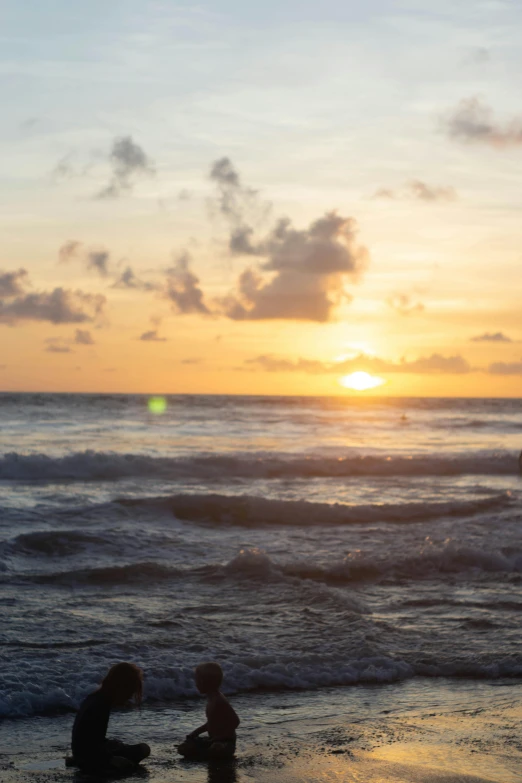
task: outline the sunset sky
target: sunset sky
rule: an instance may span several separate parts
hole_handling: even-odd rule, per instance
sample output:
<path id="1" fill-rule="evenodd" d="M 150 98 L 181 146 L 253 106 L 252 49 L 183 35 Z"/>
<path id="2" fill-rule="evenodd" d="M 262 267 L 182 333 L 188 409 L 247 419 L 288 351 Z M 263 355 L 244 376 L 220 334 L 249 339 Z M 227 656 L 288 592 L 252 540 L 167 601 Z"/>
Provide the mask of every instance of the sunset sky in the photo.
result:
<path id="1" fill-rule="evenodd" d="M 1 5 L 0 230 L 0 390 L 317 394 L 350 394 L 340 379 L 362 370 L 386 382 L 364 394 L 476 396 L 522 396 L 522 189 L 521 5 L 513 2 L 465 0 L 438 3 L 338 0 L 249 3 L 230 0 L 184 4 L 138 0 L 74 3 L 63 0 L 7 0 Z"/>

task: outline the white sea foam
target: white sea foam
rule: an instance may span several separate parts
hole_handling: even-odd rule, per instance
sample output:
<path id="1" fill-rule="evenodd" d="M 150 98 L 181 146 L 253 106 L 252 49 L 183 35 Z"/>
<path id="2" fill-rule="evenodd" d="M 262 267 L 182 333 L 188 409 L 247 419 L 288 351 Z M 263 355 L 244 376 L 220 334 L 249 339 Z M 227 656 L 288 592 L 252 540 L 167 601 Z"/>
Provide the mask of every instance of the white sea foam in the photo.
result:
<path id="1" fill-rule="evenodd" d="M 487 662 L 473 659 L 447 660 L 442 659 L 414 660 L 407 661 L 385 656 L 365 656 L 358 659 L 344 656 L 327 656 L 322 660 L 309 661 L 306 656 L 295 655 L 291 660 L 269 660 L 266 655 L 254 656 L 244 661 L 238 660 L 224 665 L 225 677 L 225 692 L 232 693 L 259 690 L 304 690 L 326 687 L 365 684 L 385 684 L 418 676 L 433 677 L 463 677 L 479 679 L 522 676 L 522 658 L 501 658 Z M 0 718 L 10 718 L 67 711 L 77 708 L 85 696 L 97 687 L 104 670 L 98 665 L 86 671 L 65 672 L 58 680 L 45 682 L 34 665 L 28 664 L 23 676 L 18 681 L 12 682 L 10 690 L 0 691 Z M 147 666 L 144 705 L 176 703 L 180 699 L 197 697 L 192 668 L 181 664 L 173 657 L 159 664 Z"/>

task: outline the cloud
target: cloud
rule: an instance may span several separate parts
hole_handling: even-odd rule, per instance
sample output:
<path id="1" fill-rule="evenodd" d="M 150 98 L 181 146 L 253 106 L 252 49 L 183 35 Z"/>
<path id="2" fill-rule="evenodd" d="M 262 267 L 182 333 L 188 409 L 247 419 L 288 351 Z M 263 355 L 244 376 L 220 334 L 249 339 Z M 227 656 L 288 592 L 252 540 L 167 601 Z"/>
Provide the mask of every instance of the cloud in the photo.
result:
<path id="1" fill-rule="evenodd" d="M 259 259 L 256 265 L 243 269 L 233 290 L 218 302 L 219 311 L 232 320 L 257 320 L 280 319 L 326 322 L 333 319 L 333 310 L 343 301 L 352 300 L 345 288 L 347 278 L 357 280 L 367 265 L 369 258 L 367 250 L 356 243 L 357 223 L 351 218 L 345 218 L 332 211 L 312 222 L 307 228 L 299 230 L 293 227 L 289 219 L 281 218 L 265 236 L 256 239 L 256 221 L 248 217 L 252 212 L 258 223 L 267 216 L 270 205 L 261 203 L 258 198 L 258 192 L 244 185 L 238 172 L 227 156 L 214 162 L 209 176 L 218 189 L 217 206 L 230 223 L 229 250 L 232 255 L 249 256 Z"/>
<path id="2" fill-rule="evenodd" d="M 419 180 L 411 180 L 407 187 L 408 191 L 414 199 L 428 202 L 441 201 L 452 201 L 456 199 L 457 195 L 455 189 L 452 187 L 430 186 Z"/>
<path id="3" fill-rule="evenodd" d="M 406 183 L 403 188 L 395 191 L 390 189 L 382 188 L 376 191 L 372 197 L 374 199 L 385 199 L 392 200 L 396 199 L 405 200 L 414 200 L 426 202 L 445 202 L 457 200 L 457 193 L 453 187 L 431 186 L 420 180 L 415 179 Z"/>
<path id="4" fill-rule="evenodd" d="M 76 258 L 79 252 L 82 247 L 82 243 L 78 241 L 74 240 L 68 240 L 60 247 L 58 253 L 59 259 L 59 263 L 67 263 Z"/>
<path id="5" fill-rule="evenodd" d="M 475 47 L 471 52 L 470 58 L 473 62 L 478 63 L 482 63 L 489 62 L 491 58 L 491 54 L 489 49 L 485 47 Z"/>
<path id="6" fill-rule="evenodd" d="M 332 374 L 341 375 L 360 370 L 377 373 L 396 373 L 427 374 L 435 373 L 450 374 L 466 374 L 473 371 L 468 362 L 459 355 L 447 357 L 435 353 L 428 357 L 423 357 L 410 361 L 403 358 L 398 362 L 390 361 L 362 354 L 353 358 L 338 362 L 324 362 L 300 358 L 294 361 L 269 355 L 262 355 L 246 361 L 246 365 L 255 365 L 268 372 L 300 372 L 310 374 Z"/>
<path id="7" fill-rule="evenodd" d="M 13 324 L 21 320 L 44 321 L 56 324 L 92 322 L 96 321 L 101 317 L 106 301 L 104 296 L 85 293 L 79 290 L 73 291 L 59 287 L 49 292 L 30 293 L 12 298 L 8 301 L 0 301 L 0 323 Z"/>
<path id="8" fill-rule="evenodd" d="M 246 200 L 256 195 L 256 191 L 244 187 L 241 182 L 239 174 L 228 157 L 224 157 L 217 160 L 211 165 L 210 178 L 216 185 L 218 190 L 218 203 L 220 211 L 226 216 L 236 221 L 241 221 L 243 214 Z"/>
<path id="9" fill-rule="evenodd" d="M 95 344 L 95 343 L 89 330 L 76 329 L 74 339 L 74 343 L 80 345 L 91 345 Z"/>
<path id="10" fill-rule="evenodd" d="M 356 243 L 357 224 L 354 219 L 340 216 L 335 212 L 330 212 L 310 224 L 307 228 L 300 230 L 294 228 L 288 219 L 281 219 L 267 237 L 256 244 L 249 241 L 249 254 L 266 258 L 255 268 L 246 268 L 240 276 L 235 290 L 221 302 L 225 313 L 232 320 L 256 320 L 279 319 L 305 320 L 321 322 L 332 320 L 334 308 L 344 300 L 349 302 L 351 298 L 345 289 L 345 279 L 357 280 L 368 265 L 369 256 L 366 248 Z"/>
<path id="11" fill-rule="evenodd" d="M 254 232 L 253 224 L 257 224 L 266 218 L 271 208 L 271 203 L 259 201 L 258 191 L 244 185 L 238 172 L 228 157 L 224 157 L 215 161 L 211 167 L 210 178 L 216 185 L 218 194 L 216 202 L 218 209 L 231 225 L 231 231 L 229 241 L 229 249 L 234 254 L 256 254 L 249 240 Z"/>
<path id="12" fill-rule="evenodd" d="M 28 283 L 28 274 L 26 270 L 22 268 L 11 272 L 0 272 L 0 299 L 4 298 L 8 298 L 20 295 L 24 293 L 25 287 Z"/>
<path id="13" fill-rule="evenodd" d="M 72 178 L 75 174 L 75 170 L 72 164 L 71 159 L 71 155 L 69 154 L 59 160 L 51 173 L 51 177 L 56 180 L 63 180 Z"/>
<path id="14" fill-rule="evenodd" d="M 498 342 L 511 343 L 514 341 L 509 337 L 502 332 L 490 333 L 487 332 L 480 335 L 475 336 L 469 339 L 473 342 Z"/>
<path id="15" fill-rule="evenodd" d="M 522 375 L 522 359 L 521 361 L 508 363 L 504 362 L 496 362 L 489 365 L 488 372 L 493 375 Z"/>
<path id="16" fill-rule="evenodd" d="M 210 314 L 210 311 L 204 301 L 204 296 L 199 284 L 199 278 L 191 271 L 190 267 L 191 259 L 187 252 L 180 256 L 172 267 L 167 270 L 167 274 L 164 293 L 164 296 L 172 302 L 179 314 L 195 313 L 206 314 Z"/>
<path id="17" fill-rule="evenodd" d="M 71 349 L 67 346 L 67 341 L 62 338 L 51 337 L 45 340 L 46 348 L 46 352 L 57 353 L 71 353 Z"/>
<path id="18" fill-rule="evenodd" d="M 472 368 L 464 358 L 459 355 L 448 357 L 435 353 L 428 357 L 424 357 L 411 361 L 407 361 L 402 359 L 395 372 L 431 373 L 465 374 L 471 372 Z"/>
<path id="19" fill-rule="evenodd" d="M 310 360 L 299 358 L 295 361 L 293 361 L 268 355 L 262 355 L 255 358 L 246 360 L 245 364 L 250 365 L 254 365 L 268 372 L 303 372 L 309 374 L 323 374 L 332 372 L 332 365 L 316 360 Z"/>
<path id="20" fill-rule="evenodd" d="M 450 138 L 470 143 L 481 143 L 500 148 L 522 145 L 522 119 L 518 118 L 513 119 L 503 126 L 493 121 L 493 113 L 490 107 L 482 103 L 476 96 L 462 100 L 458 106 L 449 116 L 446 121 L 446 128 Z"/>
<path id="21" fill-rule="evenodd" d="M 414 314 L 419 314 L 425 310 L 424 303 L 414 301 L 412 297 L 408 294 L 396 293 L 389 297 L 386 301 L 389 306 L 398 313 L 403 316 L 408 316 Z"/>
<path id="22" fill-rule="evenodd" d="M 162 342 L 167 341 L 167 338 L 163 338 L 158 336 L 157 330 L 151 330 L 143 333 L 138 339 L 142 341 L 153 342 Z"/>
<path id="23" fill-rule="evenodd" d="M 137 277 L 131 266 L 127 266 L 111 287 L 115 288 L 130 289 L 150 291 L 158 290 L 159 286 L 156 284 L 144 281 Z"/>
<path id="24" fill-rule="evenodd" d="M 373 194 L 372 199 L 389 199 L 391 200 L 396 198 L 396 191 L 386 188 L 380 188 Z"/>
<path id="25" fill-rule="evenodd" d="M 68 263 L 79 258 L 88 270 L 93 270 L 103 277 L 108 277 L 110 270 L 110 252 L 102 248 L 88 248 L 84 246 L 82 242 L 75 240 L 67 240 L 59 249 L 58 253 L 59 259 L 59 264 Z"/>
<path id="26" fill-rule="evenodd" d="M 56 344 L 54 343 L 50 343 L 45 350 L 52 353 L 72 353 L 69 347 L 65 345 Z"/>
<path id="27" fill-rule="evenodd" d="M 141 176 L 150 176 L 155 173 L 150 160 L 143 149 L 133 141 L 131 136 L 115 138 L 109 157 L 112 168 L 112 176 L 107 186 L 100 191 L 96 197 L 100 199 L 117 198 L 126 192 L 130 192 L 134 184 L 134 180 Z"/>
<path id="28" fill-rule="evenodd" d="M 86 255 L 86 261 L 88 269 L 97 271 L 103 278 L 109 275 L 109 261 L 110 255 L 108 251 L 104 250 L 89 250 Z"/>

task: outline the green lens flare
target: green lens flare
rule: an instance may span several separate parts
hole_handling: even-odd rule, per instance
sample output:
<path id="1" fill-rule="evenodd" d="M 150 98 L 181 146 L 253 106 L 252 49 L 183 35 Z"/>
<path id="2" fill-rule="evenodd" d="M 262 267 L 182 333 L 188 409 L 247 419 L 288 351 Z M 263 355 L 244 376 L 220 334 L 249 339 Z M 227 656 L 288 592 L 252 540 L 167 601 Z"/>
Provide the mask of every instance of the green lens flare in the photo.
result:
<path id="1" fill-rule="evenodd" d="M 159 415 L 164 413 L 167 407 L 167 401 L 165 397 L 158 396 L 149 398 L 148 403 L 148 409 L 150 413 L 154 414 Z"/>

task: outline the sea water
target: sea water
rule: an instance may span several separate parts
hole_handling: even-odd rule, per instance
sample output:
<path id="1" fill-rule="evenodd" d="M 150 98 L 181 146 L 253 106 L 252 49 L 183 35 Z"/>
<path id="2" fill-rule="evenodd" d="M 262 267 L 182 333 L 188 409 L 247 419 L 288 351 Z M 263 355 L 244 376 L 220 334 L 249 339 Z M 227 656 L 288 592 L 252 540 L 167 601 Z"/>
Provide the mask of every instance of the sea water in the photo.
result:
<path id="1" fill-rule="evenodd" d="M 487 679 L 522 677 L 521 618 L 522 549 L 521 484 L 517 457 L 522 447 L 522 402 L 517 400 L 166 396 L 163 413 L 151 413 L 146 396 L 107 395 L 4 394 L 0 396 L 0 717 L 12 719 L 61 714 L 78 706 L 114 663 L 125 659 L 141 665 L 146 673 L 144 707 L 166 707 L 197 696 L 191 671 L 198 662 L 215 659 L 223 665 L 227 693 L 310 691 L 442 678 Z"/>

